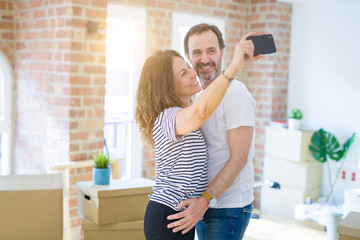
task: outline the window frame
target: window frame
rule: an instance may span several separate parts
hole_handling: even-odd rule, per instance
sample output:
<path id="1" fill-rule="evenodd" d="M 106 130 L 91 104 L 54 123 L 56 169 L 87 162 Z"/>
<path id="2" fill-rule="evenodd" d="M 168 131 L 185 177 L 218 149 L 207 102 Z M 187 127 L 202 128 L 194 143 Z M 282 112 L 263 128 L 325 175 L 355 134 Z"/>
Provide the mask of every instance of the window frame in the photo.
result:
<path id="1" fill-rule="evenodd" d="M 140 76 L 142 67 L 145 61 L 145 49 L 146 19 L 146 9 L 142 8 L 134 7 L 129 7 L 121 5 L 114 3 L 108 3 L 107 8 L 108 13 L 107 17 L 118 18 L 131 20 L 135 22 L 135 26 L 137 30 L 136 33 L 138 36 L 136 40 L 137 42 L 137 52 L 135 58 L 135 64 L 133 74 L 133 83 L 132 87 L 133 91 L 131 94 L 132 98 L 132 102 L 135 102 L 135 97 Z M 140 132 L 135 122 L 135 118 L 132 118 L 131 123 L 131 128 L 128 132 L 128 139 L 131 139 L 131 146 L 129 143 L 127 148 L 126 163 L 126 176 L 130 176 L 130 178 L 137 178 L 142 177 L 143 161 L 143 141 L 142 143 Z M 135 104 L 133 107 L 133 113 L 135 108 Z"/>
<path id="2" fill-rule="evenodd" d="M 0 175 L 14 174 L 14 164 L 12 160 L 12 138 L 13 133 L 12 129 L 13 113 L 12 105 L 13 79 L 13 71 L 11 66 L 6 56 L 0 51 L 0 84 L 2 84 L 0 96 L 0 103 L 3 110 L 3 116 L 0 116 L 0 132 L 5 133 L 5 135 L 2 135 L 2 152 L 1 170 Z"/>

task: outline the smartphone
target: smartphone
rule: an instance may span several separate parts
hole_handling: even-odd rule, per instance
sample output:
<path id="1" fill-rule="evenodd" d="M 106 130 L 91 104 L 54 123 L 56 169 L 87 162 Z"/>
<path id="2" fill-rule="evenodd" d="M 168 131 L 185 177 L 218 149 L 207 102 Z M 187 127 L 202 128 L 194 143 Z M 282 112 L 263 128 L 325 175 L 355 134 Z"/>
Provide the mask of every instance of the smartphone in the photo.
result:
<path id="1" fill-rule="evenodd" d="M 246 39 L 248 40 L 252 40 L 255 48 L 254 51 L 254 56 L 261 54 L 268 54 L 276 52 L 276 48 L 274 40 L 272 35 L 270 34 L 263 34 L 265 35 L 251 36 Z"/>

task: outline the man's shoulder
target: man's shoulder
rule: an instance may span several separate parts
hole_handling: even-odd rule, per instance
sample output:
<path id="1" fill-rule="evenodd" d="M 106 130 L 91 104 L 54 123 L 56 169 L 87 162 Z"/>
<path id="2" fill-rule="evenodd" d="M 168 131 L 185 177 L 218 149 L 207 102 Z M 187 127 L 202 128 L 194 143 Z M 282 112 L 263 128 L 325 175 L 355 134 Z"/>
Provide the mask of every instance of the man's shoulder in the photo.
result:
<path id="1" fill-rule="evenodd" d="M 230 90 L 242 89 L 248 91 L 248 89 L 244 83 L 239 80 L 235 79 L 231 82 L 231 83 L 229 87 L 229 91 Z"/>
<path id="2" fill-rule="evenodd" d="M 230 98 L 235 97 L 239 98 L 242 97 L 249 98 L 253 98 L 250 92 L 245 84 L 240 81 L 234 79 L 230 85 L 228 90 L 225 96 L 225 98 Z"/>

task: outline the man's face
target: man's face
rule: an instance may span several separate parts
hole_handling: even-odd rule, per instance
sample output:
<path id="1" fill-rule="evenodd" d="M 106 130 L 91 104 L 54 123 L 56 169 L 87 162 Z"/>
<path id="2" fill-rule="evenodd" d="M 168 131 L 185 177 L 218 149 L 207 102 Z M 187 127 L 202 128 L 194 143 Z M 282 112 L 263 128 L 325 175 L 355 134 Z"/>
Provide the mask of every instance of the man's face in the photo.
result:
<path id="1" fill-rule="evenodd" d="M 223 50 L 220 50 L 219 45 L 218 39 L 216 35 L 213 31 L 209 30 L 196 35 L 196 34 L 189 37 L 188 42 L 189 51 L 189 55 L 185 54 L 190 62 L 191 62 L 199 77 L 203 84 L 207 85 L 218 76 L 221 74 L 221 61 L 223 54 Z"/>

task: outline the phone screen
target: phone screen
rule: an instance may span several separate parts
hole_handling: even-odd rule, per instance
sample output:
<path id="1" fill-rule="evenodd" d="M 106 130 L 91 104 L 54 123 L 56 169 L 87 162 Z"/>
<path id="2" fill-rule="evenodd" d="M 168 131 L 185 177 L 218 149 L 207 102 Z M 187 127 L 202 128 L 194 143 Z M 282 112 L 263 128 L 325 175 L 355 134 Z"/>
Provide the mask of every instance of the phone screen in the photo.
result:
<path id="1" fill-rule="evenodd" d="M 254 56 L 261 54 L 268 54 L 276 52 L 276 48 L 274 40 L 272 35 L 270 34 L 263 34 L 265 35 L 251 36 L 246 39 L 251 40 L 252 40 L 255 48 L 254 51 Z"/>

